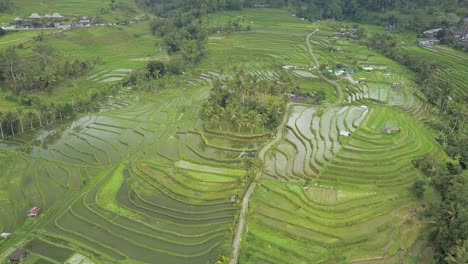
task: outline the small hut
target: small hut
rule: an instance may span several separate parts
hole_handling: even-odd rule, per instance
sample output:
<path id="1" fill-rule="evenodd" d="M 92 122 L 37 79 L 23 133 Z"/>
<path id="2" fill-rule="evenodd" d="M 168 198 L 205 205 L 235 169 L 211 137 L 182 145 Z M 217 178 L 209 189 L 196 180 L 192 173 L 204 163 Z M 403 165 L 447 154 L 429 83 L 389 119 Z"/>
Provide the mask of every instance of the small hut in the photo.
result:
<path id="1" fill-rule="evenodd" d="M 18 249 L 12 253 L 9 258 L 10 259 L 10 263 L 20 263 L 22 259 L 28 255 L 28 252 L 26 250 L 22 249 Z"/>
<path id="2" fill-rule="evenodd" d="M 54 13 L 51 15 L 51 19 L 55 20 L 60 21 L 64 20 L 65 18 L 64 16 L 58 13 Z"/>
<path id="3" fill-rule="evenodd" d="M 28 215 L 29 218 L 35 218 L 40 214 L 41 210 L 39 207 L 34 207 L 30 209 Z"/>
<path id="4" fill-rule="evenodd" d="M 348 131 L 341 131 L 340 130 L 339 135 L 344 137 L 348 137 L 352 134 Z"/>
<path id="5" fill-rule="evenodd" d="M 28 18 L 32 20 L 38 20 L 42 18 L 38 13 L 32 13 Z"/>

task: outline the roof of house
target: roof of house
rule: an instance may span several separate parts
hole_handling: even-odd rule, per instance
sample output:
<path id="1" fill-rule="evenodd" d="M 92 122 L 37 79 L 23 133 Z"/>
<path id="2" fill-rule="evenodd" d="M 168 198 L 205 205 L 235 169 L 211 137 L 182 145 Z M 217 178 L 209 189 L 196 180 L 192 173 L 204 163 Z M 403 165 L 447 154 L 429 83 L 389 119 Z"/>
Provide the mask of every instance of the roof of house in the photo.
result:
<path id="1" fill-rule="evenodd" d="M 52 13 L 54 14 L 50 17 L 57 18 L 63 18 L 65 17 L 58 13 Z"/>
<path id="2" fill-rule="evenodd" d="M 10 233 L 1 233 L 0 236 L 0 238 L 6 238 L 12 234 Z"/>
<path id="3" fill-rule="evenodd" d="M 17 250 L 13 252 L 10 256 L 10 260 L 16 261 L 18 260 L 26 254 L 26 250 L 22 249 L 17 249 Z"/>
<path id="4" fill-rule="evenodd" d="M 28 17 L 31 18 L 41 18 L 41 16 L 37 13 L 33 13 Z"/>
<path id="5" fill-rule="evenodd" d="M 16 21 L 21 21 L 23 20 L 19 17 L 17 17 L 13 20 Z"/>
<path id="6" fill-rule="evenodd" d="M 431 29 L 423 32 L 425 34 L 433 34 L 438 32 L 442 30 L 442 28 L 433 28 L 435 29 Z"/>

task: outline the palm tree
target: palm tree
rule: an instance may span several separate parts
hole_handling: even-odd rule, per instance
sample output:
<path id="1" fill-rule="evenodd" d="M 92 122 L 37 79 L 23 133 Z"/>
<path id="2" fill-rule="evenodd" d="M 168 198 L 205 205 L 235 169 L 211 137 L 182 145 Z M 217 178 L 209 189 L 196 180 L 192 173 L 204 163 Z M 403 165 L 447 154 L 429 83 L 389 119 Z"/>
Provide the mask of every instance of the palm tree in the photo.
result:
<path id="1" fill-rule="evenodd" d="M 254 130 L 257 126 L 257 123 L 258 119 L 257 115 L 258 115 L 256 112 L 251 110 L 251 111 L 248 112 L 248 123 L 250 128 L 250 132 L 252 135 Z"/>
<path id="2" fill-rule="evenodd" d="M 53 120 L 54 123 L 56 120 L 56 116 L 57 108 L 58 108 L 56 104 L 55 106 L 55 103 L 52 102 L 50 105 L 49 109 L 52 114 Z"/>
<path id="3" fill-rule="evenodd" d="M 223 119 L 222 117 L 222 119 L 226 121 L 227 125 L 227 130 L 229 134 L 230 131 L 230 123 L 229 121 L 232 116 L 231 111 L 229 108 L 224 108 L 222 112 Z"/>
<path id="4" fill-rule="evenodd" d="M 50 124 L 49 123 L 47 116 L 49 112 L 49 106 L 43 105 L 45 106 L 42 106 L 41 112 L 45 114 L 44 115 L 46 120 L 46 125 Z"/>
<path id="5" fill-rule="evenodd" d="M 42 124 L 41 113 L 39 110 L 37 113 L 40 125 L 40 127 L 44 126 Z"/>
<path id="6" fill-rule="evenodd" d="M 13 124 L 16 119 L 15 114 L 12 112 L 7 112 L 6 117 L 6 118 L 10 124 L 10 128 L 11 130 L 12 136 L 15 136 L 14 128 Z"/>
<path id="7" fill-rule="evenodd" d="M 26 115 L 28 118 L 30 122 L 31 131 L 32 130 L 34 130 L 33 123 L 33 119 L 35 115 L 32 111 L 28 111 L 26 114 Z"/>
<path id="8" fill-rule="evenodd" d="M 214 123 L 218 125 L 219 127 L 220 133 L 222 129 L 220 120 L 220 116 L 216 113 L 212 115 L 210 121 L 212 123 Z"/>
<path id="9" fill-rule="evenodd" d="M 0 112 L 0 131 L 2 138 L 3 139 L 4 139 L 3 124 L 4 115 L 3 112 Z"/>
<path id="10" fill-rule="evenodd" d="M 22 109 L 20 108 L 16 110 L 18 111 L 17 112 L 18 118 L 20 122 L 21 129 L 21 133 L 24 133 L 23 119 L 24 113 Z"/>
<path id="11" fill-rule="evenodd" d="M 466 241 L 458 241 L 456 245 L 451 248 L 450 247 L 449 253 L 445 258 L 444 260 L 449 264 L 451 264 L 468 263 L 468 240 L 464 240 Z"/>

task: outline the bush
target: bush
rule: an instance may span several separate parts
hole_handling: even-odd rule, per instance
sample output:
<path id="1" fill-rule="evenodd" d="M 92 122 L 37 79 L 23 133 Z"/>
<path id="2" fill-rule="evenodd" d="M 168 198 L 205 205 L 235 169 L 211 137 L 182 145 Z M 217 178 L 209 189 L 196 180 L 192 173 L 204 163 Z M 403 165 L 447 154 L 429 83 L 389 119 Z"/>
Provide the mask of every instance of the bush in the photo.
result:
<path id="1" fill-rule="evenodd" d="M 426 189 L 425 186 L 425 182 L 421 180 L 416 180 L 418 181 L 414 182 L 412 189 L 413 189 L 413 192 L 417 198 L 422 198 L 424 195 Z"/>

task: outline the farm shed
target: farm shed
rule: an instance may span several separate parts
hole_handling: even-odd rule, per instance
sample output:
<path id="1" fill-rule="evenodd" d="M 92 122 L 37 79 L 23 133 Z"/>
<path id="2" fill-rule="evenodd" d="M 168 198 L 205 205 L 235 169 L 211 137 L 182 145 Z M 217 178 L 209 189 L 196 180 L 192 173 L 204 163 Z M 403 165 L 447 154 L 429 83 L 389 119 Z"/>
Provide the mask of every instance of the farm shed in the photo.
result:
<path id="1" fill-rule="evenodd" d="M 31 218 L 35 218 L 41 213 L 41 209 L 38 207 L 34 207 L 30 209 L 28 213 L 28 217 Z"/>
<path id="2" fill-rule="evenodd" d="M 352 134 L 348 131 L 340 131 L 339 135 L 341 136 L 348 137 Z"/>
<path id="3" fill-rule="evenodd" d="M 9 258 L 11 263 L 20 263 L 22 258 L 26 257 L 28 253 L 26 250 L 22 249 L 18 249 L 12 253 Z"/>

